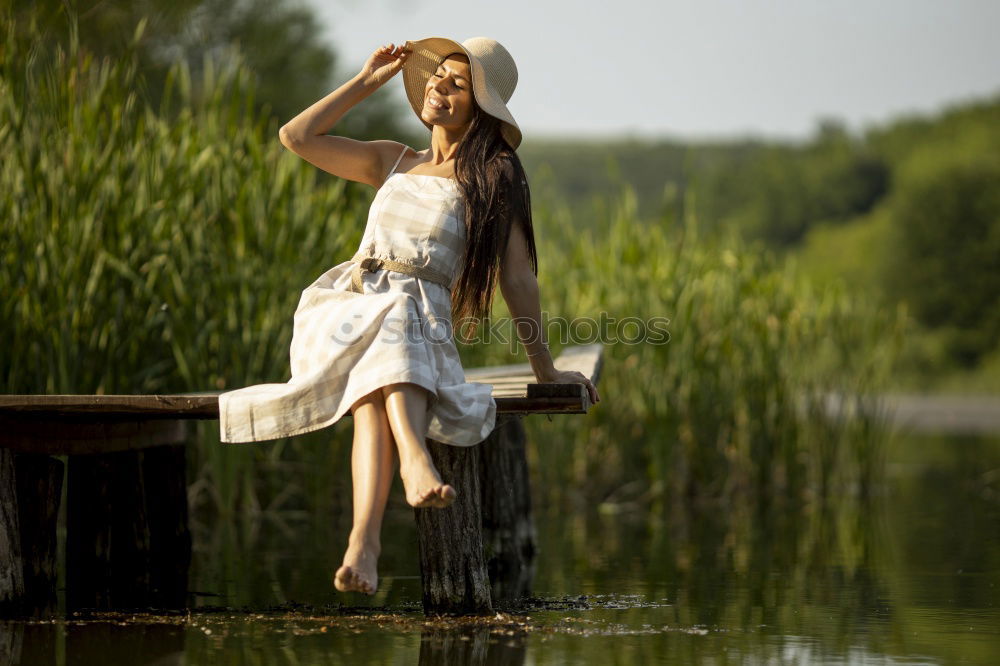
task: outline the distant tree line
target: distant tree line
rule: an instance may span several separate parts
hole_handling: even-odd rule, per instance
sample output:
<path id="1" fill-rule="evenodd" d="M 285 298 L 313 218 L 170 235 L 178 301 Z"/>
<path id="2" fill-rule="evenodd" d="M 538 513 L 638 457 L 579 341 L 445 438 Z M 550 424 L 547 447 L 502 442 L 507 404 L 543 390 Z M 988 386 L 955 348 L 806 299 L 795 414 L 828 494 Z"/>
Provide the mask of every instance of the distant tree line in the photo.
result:
<path id="1" fill-rule="evenodd" d="M 919 323 L 940 333 L 952 361 L 972 368 L 984 355 L 1000 348 L 1000 106 L 999 99 L 956 106 L 934 118 L 903 118 L 854 138 L 835 125 L 824 125 L 813 140 L 801 147 L 764 147 L 742 164 L 722 164 L 704 174 L 699 200 L 704 204 L 708 224 L 735 226 L 744 234 L 778 248 L 793 249 L 815 225 L 849 223 L 879 206 L 890 219 L 891 234 L 877 256 L 880 284 L 870 285 L 891 299 L 907 301 Z"/>
<path id="2" fill-rule="evenodd" d="M 869 286 L 891 299 L 906 301 L 921 324 L 942 334 L 953 362 L 973 367 L 983 356 L 1000 348 L 1000 97 L 953 107 L 933 117 L 904 117 L 853 137 L 838 120 L 823 120 L 813 138 L 801 144 L 754 140 L 692 143 L 665 141 L 556 142 L 526 138 L 521 154 L 544 205 L 546 195 L 567 199 L 580 225 L 596 224 L 606 212 L 591 204 L 627 184 L 636 194 L 638 215 L 651 223 L 673 225 L 690 213 L 704 234 L 732 230 L 780 251 L 794 252 L 813 227 L 848 224 L 878 209 L 890 218 L 892 231 L 888 244 L 877 254 L 879 282 Z"/>
<path id="3" fill-rule="evenodd" d="M 852 138 L 843 126 L 833 121 L 825 121 L 814 139 L 805 145 L 762 144 L 746 152 L 736 164 L 722 162 L 706 169 L 699 192 L 706 224 L 738 226 L 745 235 L 779 247 L 792 245 L 800 241 L 811 226 L 820 221 L 844 221 L 866 213 L 889 191 L 890 169 L 884 158 L 869 146 Z"/>

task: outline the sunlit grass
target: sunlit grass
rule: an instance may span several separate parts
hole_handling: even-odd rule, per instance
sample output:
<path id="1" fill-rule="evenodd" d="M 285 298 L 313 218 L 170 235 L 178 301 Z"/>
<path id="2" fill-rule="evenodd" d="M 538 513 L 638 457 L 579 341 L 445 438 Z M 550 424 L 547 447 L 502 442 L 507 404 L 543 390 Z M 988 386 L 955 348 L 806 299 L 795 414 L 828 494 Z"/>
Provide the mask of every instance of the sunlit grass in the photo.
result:
<path id="1" fill-rule="evenodd" d="M 751 495 L 758 497 L 824 495 L 831 486 L 870 481 L 878 472 L 884 429 L 874 396 L 883 384 L 900 343 L 900 317 L 854 297 L 839 286 L 816 286 L 758 245 L 747 246 L 735 238 L 699 238 L 695 201 L 687 202 L 688 219 L 664 218 L 649 224 L 639 223 L 629 191 L 594 229 L 579 230 L 563 208 L 540 211 L 542 284 L 546 310 L 563 317 L 595 317 L 601 310 L 622 317 L 669 317 L 670 342 L 666 344 L 610 344 L 600 388 L 607 397 L 587 418 L 533 422 L 534 439 L 545 444 L 534 447 L 535 467 L 544 487 L 557 495 L 570 488 L 588 488 L 600 495 L 610 495 L 640 479 L 633 493 L 665 497 Z M 860 413 L 860 419 L 828 420 L 823 402 L 828 392 L 847 395 L 846 406 Z"/>

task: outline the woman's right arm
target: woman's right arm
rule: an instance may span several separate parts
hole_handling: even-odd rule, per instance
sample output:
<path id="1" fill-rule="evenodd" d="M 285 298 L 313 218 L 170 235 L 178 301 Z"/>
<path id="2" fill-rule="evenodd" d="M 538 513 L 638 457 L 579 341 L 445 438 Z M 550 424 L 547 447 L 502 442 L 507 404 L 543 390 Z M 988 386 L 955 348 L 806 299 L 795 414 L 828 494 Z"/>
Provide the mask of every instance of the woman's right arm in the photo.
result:
<path id="1" fill-rule="evenodd" d="M 283 126 L 279 132 L 280 141 L 287 148 L 319 168 L 337 176 L 377 187 L 381 186 L 386 171 L 399 154 L 399 144 L 391 141 L 361 141 L 326 134 L 343 116 L 348 110 L 367 97 L 400 71 L 410 51 L 390 44 L 375 51 L 355 77 L 303 111 Z"/>

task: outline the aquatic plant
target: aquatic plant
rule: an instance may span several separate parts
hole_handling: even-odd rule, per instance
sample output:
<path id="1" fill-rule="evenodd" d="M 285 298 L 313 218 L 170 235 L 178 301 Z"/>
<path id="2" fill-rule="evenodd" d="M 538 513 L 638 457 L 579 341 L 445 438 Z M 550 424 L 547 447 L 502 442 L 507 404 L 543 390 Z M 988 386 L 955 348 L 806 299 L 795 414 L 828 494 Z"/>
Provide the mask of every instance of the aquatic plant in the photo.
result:
<path id="1" fill-rule="evenodd" d="M 75 44 L 55 45 L 43 34 L 17 35 L 9 19 L 0 28 L 4 44 L 0 67 L 0 243 L 0 345 L 0 382 L 7 393 L 158 393 L 215 390 L 287 378 L 291 318 L 300 290 L 358 242 L 365 221 L 366 197 L 361 189 L 323 175 L 279 145 L 276 127 L 254 111 L 252 75 L 238 60 L 205 60 L 204 76 L 194 81 L 184 64 L 170 70 L 161 107 L 146 104 L 134 57 L 96 59 Z M 257 470 L 285 448 L 223 448 L 216 443 L 196 446 L 192 480 L 218 508 L 258 505 L 259 486 L 273 487 Z M 212 427 L 201 425 L 197 431 L 210 438 Z"/>
<path id="2" fill-rule="evenodd" d="M 533 448 L 535 467 L 543 492 L 561 493 L 573 488 L 587 488 L 611 502 L 639 497 L 752 496 L 760 499 L 825 495 L 831 485 L 868 484 L 878 475 L 886 429 L 876 398 L 901 343 L 901 318 L 834 285 L 820 286 L 809 282 L 759 244 L 746 244 L 734 235 L 699 238 L 696 201 L 685 201 L 686 219 L 666 215 L 645 223 L 636 216 L 634 194 L 627 188 L 593 228 L 580 229 L 563 205 L 539 210 L 541 282 L 546 309 L 565 318 L 591 317 L 606 311 L 615 320 L 669 318 L 669 341 L 664 344 L 609 341 L 600 388 L 607 397 L 587 418 L 532 422 L 533 440 L 546 443 Z"/>

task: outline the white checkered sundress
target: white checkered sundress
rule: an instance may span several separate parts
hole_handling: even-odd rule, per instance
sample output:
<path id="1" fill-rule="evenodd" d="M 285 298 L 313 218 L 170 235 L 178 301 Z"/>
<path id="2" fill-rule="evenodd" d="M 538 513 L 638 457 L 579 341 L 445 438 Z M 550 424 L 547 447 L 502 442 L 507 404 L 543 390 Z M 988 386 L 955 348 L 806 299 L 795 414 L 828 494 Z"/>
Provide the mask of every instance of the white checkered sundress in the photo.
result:
<path id="1" fill-rule="evenodd" d="M 496 408 L 491 385 L 466 382 L 452 331 L 450 293 L 442 284 L 386 269 L 362 273 L 363 293 L 351 291 L 352 272 L 356 265 L 353 259 L 332 267 L 303 291 L 295 313 L 290 355 L 292 377 L 287 383 L 263 384 L 223 393 L 219 397 L 221 441 L 226 442 L 260 441 L 300 434 L 329 426 L 345 415 L 356 400 L 387 384 L 413 382 L 428 390 L 428 438 L 457 446 L 475 445 L 487 437 L 495 425 Z M 434 269 L 456 281 L 464 256 L 466 237 L 459 186 L 453 179 L 395 172 L 395 165 L 373 200 L 359 252 Z"/>

